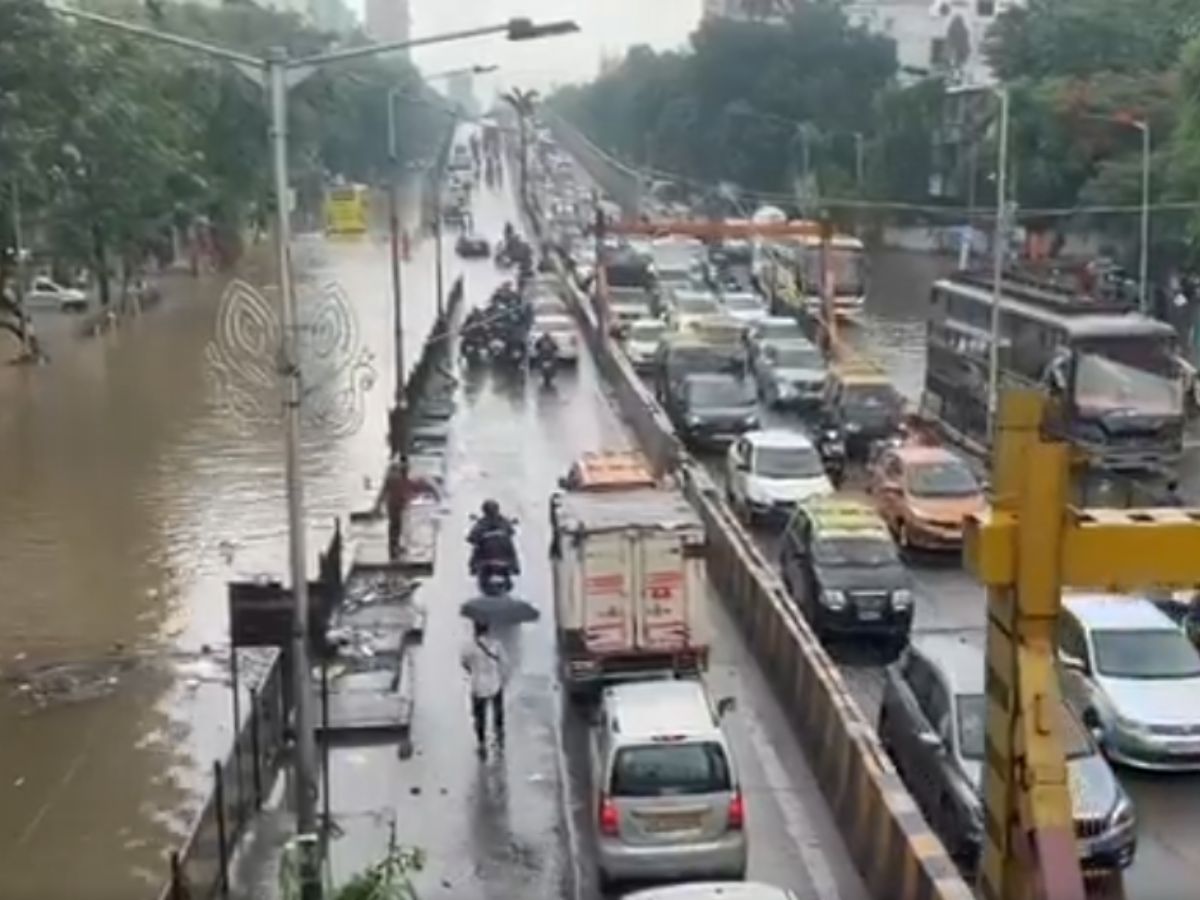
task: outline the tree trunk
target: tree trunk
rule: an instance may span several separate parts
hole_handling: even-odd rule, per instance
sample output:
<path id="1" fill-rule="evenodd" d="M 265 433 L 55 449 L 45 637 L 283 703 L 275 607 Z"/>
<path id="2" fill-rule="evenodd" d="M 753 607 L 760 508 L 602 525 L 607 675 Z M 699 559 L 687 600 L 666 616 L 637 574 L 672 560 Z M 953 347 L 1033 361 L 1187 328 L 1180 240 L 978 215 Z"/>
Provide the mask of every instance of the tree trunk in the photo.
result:
<path id="1" fill-rule="evenodd" d="M 106 308 L 110 305 L 110 283 L 107 262 L 107 250 L 102 227 L 97 223 L 92 223 L 91 230 L 93 255 L 100 305 Z"/>

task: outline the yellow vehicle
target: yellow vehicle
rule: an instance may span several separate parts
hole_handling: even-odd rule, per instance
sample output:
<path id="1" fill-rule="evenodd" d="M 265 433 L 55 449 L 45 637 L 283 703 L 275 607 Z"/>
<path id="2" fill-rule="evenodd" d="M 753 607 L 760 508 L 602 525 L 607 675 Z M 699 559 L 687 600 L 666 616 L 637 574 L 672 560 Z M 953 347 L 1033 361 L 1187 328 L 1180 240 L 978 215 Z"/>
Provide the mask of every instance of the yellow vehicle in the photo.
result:
<path id="1" fill-rule="evenodd" d="M 332 235 L 348 235 L 363 234 L 368 230 L 369 214 L 369 190 L 367 186 L 358 184 L 334 186 L 327 191 L 324 212 L 326 233 Z"/>

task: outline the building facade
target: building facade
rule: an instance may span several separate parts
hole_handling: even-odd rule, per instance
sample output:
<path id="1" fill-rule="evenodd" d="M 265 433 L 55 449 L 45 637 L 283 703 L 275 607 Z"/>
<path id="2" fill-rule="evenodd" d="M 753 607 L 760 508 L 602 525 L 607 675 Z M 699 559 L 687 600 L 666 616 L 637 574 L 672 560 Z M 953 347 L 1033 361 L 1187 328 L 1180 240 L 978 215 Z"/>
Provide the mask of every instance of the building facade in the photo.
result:
<path id="1" fill-rule="evenodd" d="M 890 37 L 895 41 L 902 74 L 909 77 L 920 77 L 926 73 L 944 73 L 963 83 L 985 83 L 992 78 L 983 50 L 987 32 L 1000 14 L 1017 5 L 1023 5 L 1024 0 L 852 0 L 843 7 L 850 21 L 875 33 Z"/>
<path id="2" fill-rule="evenodd" d="M 378 42 L 401 42 L 410 40 L 411 32 L 411 17 L 409 0 L 365 0 L 365 30 L 370 38 Z"/>

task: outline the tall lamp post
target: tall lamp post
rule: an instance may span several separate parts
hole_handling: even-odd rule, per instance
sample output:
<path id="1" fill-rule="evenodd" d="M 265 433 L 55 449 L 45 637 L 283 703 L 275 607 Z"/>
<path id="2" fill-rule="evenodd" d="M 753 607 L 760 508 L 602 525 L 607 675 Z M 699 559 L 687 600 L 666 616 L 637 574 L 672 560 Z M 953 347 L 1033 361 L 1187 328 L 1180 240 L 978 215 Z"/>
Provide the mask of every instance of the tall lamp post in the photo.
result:
<path id="1" fill-rule="evenodd" d="M 997 415 L 999 394 L 999 358 L 1001 339 L 1001 303 L 1003 287 L 1003 275 L 1008 223 L 1008 189 L 1007 184 L 1010 144 L 1009 138 L 1011 95 L 1006 85 L 966 85 L 946 91 L 949 96 L 989 91 L 999 102 L 999 117 L 996 184 L 997 190 L 993 247 L 992 302 L 990 311 L 988 381 L 988 436 L 992 438 Z"/>
<path id="2" fill-rule="evenodd" d="M 1081 118 L 1097 121 L 1119 124 L 1137 130 L 1141 136 L 1141 183 L 1139 255 L 1138 277 L 1139 281 L 1139 311 L 1146 316 L 1150 313 L 1148 277 L 1150 233 L 1150 208 L 1152 165 L 1152 129 L 1148 119 L 1138 117 L 1126 112 L 1119 112 L 1111 115 L 1101 115 L 1085 114 Z"/>
<path id="3" fill-rule="evenodd" d="M 285 457 L 289 543 L 289 564 L 294 606 L 292 634 L 296 748 L 295 780 L 298 833 L 302 840 L 300 875 L 303 900 L 319 900 L 322 894 L 316 813 L 316 750 L 309 655 L 309 604 L 307 580 L 304 487 L 299 464 L 300 412 L 303 384 L 298 349 L 298 315 L 290 268 L 290 219 L 288 181 L 287 91 L 327 64 L 365 58 L 390 52 L 502 33 L 510 40 L 521 41 L 578 31 L 573 20 L 538 24 L 527 18 L 513 18 L 506 22 L 404 41 L 363 45 L 292 59 L 283 48 L 274 48 L 262 58 L 121 20 L 72 8 L 49 5 L 58 14 L 228 62 L 252 80 L 266 84 L 269 96 L 270 122 L 269 130 L 276 208 L 277 263 L 281 302 L 282 343 L 278 371 L 284 385 Z"/>

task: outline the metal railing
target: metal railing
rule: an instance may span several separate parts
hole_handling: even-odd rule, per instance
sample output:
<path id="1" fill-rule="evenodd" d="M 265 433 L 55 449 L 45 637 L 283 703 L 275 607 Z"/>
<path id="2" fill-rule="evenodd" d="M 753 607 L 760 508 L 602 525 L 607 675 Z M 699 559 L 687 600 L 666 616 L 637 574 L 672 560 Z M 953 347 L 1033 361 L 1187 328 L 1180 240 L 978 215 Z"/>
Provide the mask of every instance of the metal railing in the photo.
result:
<path id="1" fill-rule="evenodd" d="M 282 654 L 277 654 L 258 686 L 250 689 L 249 707 L 239 726 L 229 753 L 223 761 L 213 761 L 210 789 L 183 842 L 169 854 L 170 870 L 167 882 L 158 895 L 160 900 L 205 900 L 228 897 L 230 888 L 229 872 L 237 842 L 263 805 L 280 770 L 284 757 L 286 724 L 285 689 L 285 667 Z"/>

